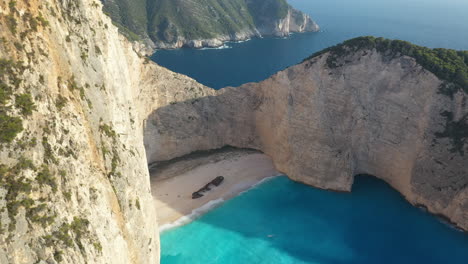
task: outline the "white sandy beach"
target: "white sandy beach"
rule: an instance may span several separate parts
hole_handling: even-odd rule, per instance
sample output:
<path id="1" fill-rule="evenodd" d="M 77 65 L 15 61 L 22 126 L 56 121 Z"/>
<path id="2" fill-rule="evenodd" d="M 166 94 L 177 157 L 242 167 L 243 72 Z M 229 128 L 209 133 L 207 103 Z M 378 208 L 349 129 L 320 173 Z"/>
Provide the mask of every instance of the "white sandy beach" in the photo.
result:
<path id="1" fill-rule="evenodd" d="M 165 229 L 174 224 L 174 222 L 186 221 L 190 220 L 186 216 L 192 214 L 193 210 L 202 207 L 204 211 L 213 205 L 215 200 L 220 201 L 229 199 L 246 190 L 265 178 L 278 175 L 270 158 L 264 154 L 258 153 L 239 153 L 235 155 L 228 155 L 222 159 L 206 160 L 201 164 L 196 167 L 177 175 L 172 175 L 168 178 L 164 171 L 158 174 L 152 172 L 151 184 L 155 205 L 158 215 L 158 221 L 161 229 Z M 213 188 L 202 197 L 197 199 L 192 199 L 192 193 L 198 190 L 217 176 L 224 176 L 224 181 L 220 186 Z M 170 165 L 177 167 L 177 163 Z"/>

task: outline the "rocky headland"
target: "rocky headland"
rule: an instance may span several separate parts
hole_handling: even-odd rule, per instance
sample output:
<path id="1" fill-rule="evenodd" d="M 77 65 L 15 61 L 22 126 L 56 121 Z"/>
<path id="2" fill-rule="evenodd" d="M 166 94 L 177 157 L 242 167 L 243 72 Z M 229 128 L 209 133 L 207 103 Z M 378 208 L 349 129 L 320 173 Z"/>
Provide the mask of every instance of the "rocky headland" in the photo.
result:
<path id="1" fill-rule="evenodd" d="M 249 40 L 252 38 L 259 38 L 271 36 L 278 37 L 284 37 L 288 36 L 292 33 L 317 32 L 320 29 L 316 22 L 311 19 L 309 15 L 303 13 L 293 8 L 288 8 L 286 16 L 275 21 L 264 22 L 259 26 L 255 26 L 254 28 L 244 29 L 237 32 L 216 34 L 216 37 L 198 38 L 193 39 L 187 37 L 180 33 L 176 33 L 164 40 L 158 40 L 154 42 L 154 47 L 157 49 L 175 49 L 184 47 L 193 48 L 198 48 L 209 47 L 213 48 L 222 46 L 227 42 L 232 42 Z"/>
<path id="2" fill-rule="evenodd" d="M 133 1 L 125 0 L 101 0 L 104 6 L 104 10 L 113 20 L 123 34 L 133 41 L 135 47 L 140 53 L 149 54 L 156 49 L 172 49 L 184 47 L 194 48 L 211 47 L 219 47 L 229 41 L 243 41 L 254 37 L 273 36 L 283 37 L 295 32 L 313 32 L 319 30 L 319 26 L 306 14 L 293 8 L 284 0 L 205 0 L 183 1 L 161 0 L 150 1 L 144 0 Z"/>

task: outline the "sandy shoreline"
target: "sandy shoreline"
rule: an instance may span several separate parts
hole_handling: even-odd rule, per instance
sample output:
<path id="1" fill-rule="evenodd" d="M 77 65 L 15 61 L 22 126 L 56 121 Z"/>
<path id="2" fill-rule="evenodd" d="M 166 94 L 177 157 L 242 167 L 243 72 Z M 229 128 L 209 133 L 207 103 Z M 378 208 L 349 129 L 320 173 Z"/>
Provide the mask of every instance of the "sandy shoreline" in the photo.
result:
<path id="1" fill-rule="evenodd" d="M 164 170 L 156 170 L 151 175 L 151 186 L 160 229 L 164 230 L 170 227 L 188 222 L 194 217 L 203 213 L 214 207 L 224 201 L 229 199 L 250 188 L 264 179 L 273 176 L 279 175 L 269 157 L 263 154 L 250 151 L 237 150 L 228 153 L 218 154 L 193 159 L 188 163 L 197 165 L 195 167 L 187 165 L 187 161 L 179 161 L 172 164 Z M 222 176 L 225 178 L 222 184 L 205 193 L 203 197 L 196 199 L 191 198 L 192 193 L 196 191 L 218 176 Z M 179 172 L 174 175 L 174 171 Z"/>

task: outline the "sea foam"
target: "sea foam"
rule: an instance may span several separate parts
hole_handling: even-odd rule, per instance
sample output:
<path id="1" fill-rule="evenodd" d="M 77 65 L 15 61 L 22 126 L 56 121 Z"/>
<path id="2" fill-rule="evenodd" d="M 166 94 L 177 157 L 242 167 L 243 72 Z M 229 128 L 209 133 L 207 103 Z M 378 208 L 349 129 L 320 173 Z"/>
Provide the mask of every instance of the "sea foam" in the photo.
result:
<path id="1" fill-rule="evenodd" d="M 224 44 L 222 46 L 216 47 L 205 47 L 198 50 L 215 50 L 228 49 L 232 48 L 231 46 Z"/>
<path id="2" fill-rule="evenodd" d="M 183 216 L 172 223 L 165 224 L 159 227 L 159 229 L 160 233 L 189 223 L 195 220 L 203 214 L 214 208 L 218 206 L 224 202 L 224 199 L 220 198 L 221 199 L 212 200 L 198 208 L 195 209 L 188 215 Z"/>
<path id="3" fill-rule="evenodd" d="M 218 198 L 220 199 L 212 200 L 201 206 L 195 209 L 188 215 L 183 216 L 175 221 L 171 223 L 165 224 L 159 227 L 160 234 L 168 230 L 190 223 L 209 211 L 221 205 L 221 204 L 226 201 L 222 198 Z M 278 174 L 276 175 L 264 178 L 261 180 L 250 186 L 245 190 L 241 192 L 235 196 L 241 195 L 258 186 L 272 179 L 281 176 L 285 176 L 282 174 Z"/>

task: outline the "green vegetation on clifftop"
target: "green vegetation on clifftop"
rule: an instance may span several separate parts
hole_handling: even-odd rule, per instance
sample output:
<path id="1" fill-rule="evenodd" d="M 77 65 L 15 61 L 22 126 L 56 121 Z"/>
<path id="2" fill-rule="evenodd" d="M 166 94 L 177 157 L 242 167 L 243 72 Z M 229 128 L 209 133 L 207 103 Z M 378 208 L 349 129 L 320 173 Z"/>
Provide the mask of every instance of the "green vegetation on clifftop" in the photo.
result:
<path id="1" fill-rule="evenodd" d="M 146 34 L 147 14 L 147 0 L 102 0 L 104 7 L 104 12 L 112 17 L 114 23 L 122 30 L 126 33 L 130 33 L 135 34 L 131 36 Z"/>
<path id="2" fill-rule="evenodd" d="M 101 0 L 104 6 L 104 10 L 121 30 L 121 32 L 132 40 L 137 40 L 138 38 L 149 39 L 155 42 L 173 43 L 182 38 L 189 40 L 217 38 L 222 35 L 232 35 L 245 31 L 253 32 L 258 28 L 272 28 L 277 20 L 285 18 L 290 7 L 286 0 L 196 0 L 188 1 L 166 0 Z"/>
<path id="3" fill-rule="evenodd" d="M 342 43 L 323 50 L 314 54 L 305 60 L 307 60 L 325 53 L 331 52 L 327 60 L 328 67 L 333 68 L 341 66 L 338 62 L 339 58 L 355 52 L 359 50 L 370 49 L 374 49 L 388 56 L 397 57 L 402 55 L 412 57 L 423 67 L 434 74 L 440 79 L 449 82 L 441 88 L 441 93 L 451 96 L 460 89 L 468 93 L 468 51 L 458 51 L 450 49 L 445 49 L 439 48 L 433 49 L 416 45 L 406 41 L 377 38 L 371 36 L 361 37 L 348 40 Z"/>
<path id="4" fill-rule="evenodd" d="M 445 82 L 439 87 L 439 93 L 448 96 L 453 100 L 455 94 L 458 92 L 464 93 L 465 99 L 468 92 L 468 51 L 459 51 L 439 48 L 433 49 L 415 45 L 409 42 L 398 40 L 392 40 L 381 38 L 377 38 L 370 36 L 351 39 L 339 44 L 320 51 L 305 59 L 305 61 L 329 52 L 327 59 L 327 65 L 330 69 L 342 66 L 348 62 L 343 57 L 350 55 L 360 50 L 370 50 L 375 49 L 387 57 L 394 58 L 402 56 L 408 56 L 414 58 L 416 62 Z M 453 112 L 445 111 L 440 114 L 445 118 L 444 131 L 435 133 L 436 138 L 445 138 L 449 139 L 452 146 L 450 150 L 453 153 L 457 152 L 463 156 L 465 148 L 465 144 L 468 143 L 468 117 L 467 113 L 456 121 Z"/>

